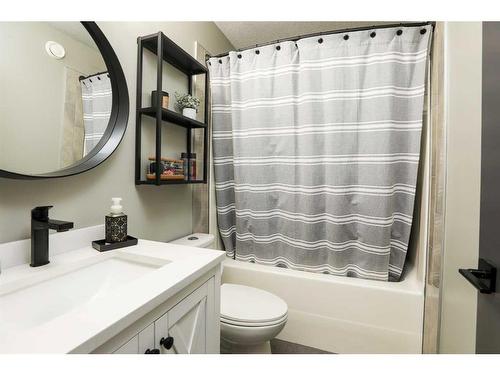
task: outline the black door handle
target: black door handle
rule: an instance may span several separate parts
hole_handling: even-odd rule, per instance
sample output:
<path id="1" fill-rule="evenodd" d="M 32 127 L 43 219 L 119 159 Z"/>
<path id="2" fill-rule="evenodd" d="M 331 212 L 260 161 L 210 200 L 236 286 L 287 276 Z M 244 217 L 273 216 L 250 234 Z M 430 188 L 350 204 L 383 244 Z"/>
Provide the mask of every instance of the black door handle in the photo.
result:
<path id="1" fill-rule="evenodd" d="M 481 293 L 486 294 L 490 294 L 495 292 L 496 282 L 496 268 L 486 261 L 480 257 L 479 262 L 479 269 L 459 269 L 459 273 L 463 276 Z"/>
<path id="2" fill-rule="evenodd" d="M 147 349 L 144 354 L 160 354 L 160 350 L 158 349 Z"/>
<path id="3" fill-rule="evenodd" d="M 160 341 L 160 345 L 161 345 L 166 349 L 168 350 L 171 349 L 174 343 L 174 338 L 170 336 L 166 337 L 162 337 Z"/>

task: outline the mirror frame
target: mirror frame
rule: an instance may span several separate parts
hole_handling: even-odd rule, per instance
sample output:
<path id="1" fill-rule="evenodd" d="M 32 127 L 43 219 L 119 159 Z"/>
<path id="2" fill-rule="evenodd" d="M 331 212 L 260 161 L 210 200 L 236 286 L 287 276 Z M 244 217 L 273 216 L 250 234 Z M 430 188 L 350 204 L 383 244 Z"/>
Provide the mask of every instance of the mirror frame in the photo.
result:
<path id="1" fill-rule="evenodd" d="M 0 169 L 0 177 L 6 178 L 32 180 L 38 179 L 57 178 L 76 175 L 87 171 L 94 168 L 105 161 L 116 150 L 124 136 L 127 126 L 129 114 L 129 98 L 126 80 L 121 66 L 119 60 L 105 35 L 100 29 L 95 22 L 87 21 L 81 21 L 82 25 L 90 35 L 96 44 L 102 56 L 110 76 L 112 91 L 112 108 L 108 125 L 101 139 L 95 147 L 84 157 L 77 162 L 67 167 L 51 172 L 40 174 L 23 174 Z"/>

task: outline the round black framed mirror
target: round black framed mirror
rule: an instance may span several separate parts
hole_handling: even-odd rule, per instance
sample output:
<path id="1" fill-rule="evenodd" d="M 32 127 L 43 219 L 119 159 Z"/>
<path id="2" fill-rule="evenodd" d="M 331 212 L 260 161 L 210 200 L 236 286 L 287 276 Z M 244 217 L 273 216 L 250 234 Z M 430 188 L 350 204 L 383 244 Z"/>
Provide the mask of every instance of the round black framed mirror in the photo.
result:
<path id="1" fill-rule="evenodd" d="M 126 131 L 129 112 L 129 99 L 126 81 L 121 65 L 110 43 L 95 22 L 13 22 L 1 23 L 0 44 L 7 53 L 0 57 L 0 93 L 0 130 L 0 177 L 19 179 L 39 179 L 71 176 L 85 172 L 101 164 L 116 150 Z"/>

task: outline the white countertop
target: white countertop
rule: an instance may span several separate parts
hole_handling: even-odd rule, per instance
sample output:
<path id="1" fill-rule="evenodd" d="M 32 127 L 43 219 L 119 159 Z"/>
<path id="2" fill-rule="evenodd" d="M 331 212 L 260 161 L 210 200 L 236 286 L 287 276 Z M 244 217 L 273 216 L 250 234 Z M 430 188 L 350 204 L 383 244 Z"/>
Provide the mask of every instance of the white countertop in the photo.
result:
<path id="1" fill-rule="evenodd" d="M 204 274 L 222 262 L 224 258 L 224 252 L 210 249 L 204 249 L 158 242 L 139 240 L 139 245 L 101 253 L 89 246 L 50 257 L 50 264 L 32 269 L 28 263 L 4 269 L 0 275 L 0 296 L 14 285 L 59 271 L 65 267 L 70 267 L 81 262 L 91 262 L 99 257 L 108 257 L 117 253 L 136 254 L 167 260 L 171 262 L 140 277 L 114 289 L 107 294 L 92 299 L 77 308 L 35 327 L 10 329 L 0 324 L 0 353 L 68 353 L 72 352 L 87 353 L 98 347 L 134 322 L 189 285 Z M 29 308 L 29 302 L 25 307 L 21 302 L 19 309 Z"/>

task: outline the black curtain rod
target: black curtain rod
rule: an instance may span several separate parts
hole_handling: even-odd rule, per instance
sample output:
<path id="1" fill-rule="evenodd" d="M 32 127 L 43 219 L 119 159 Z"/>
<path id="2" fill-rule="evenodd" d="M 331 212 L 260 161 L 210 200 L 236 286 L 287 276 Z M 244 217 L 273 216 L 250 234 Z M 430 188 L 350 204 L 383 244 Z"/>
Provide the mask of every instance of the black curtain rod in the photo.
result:
<path id="1" fill-rule="evenodd" d="M 92 74 L 87 76 L 83 76 L 83 75 L 79 77 L 79 81 L 81 81 L 85 79 L 94 77 L 102 74 L 106 74 L 107 73 L 109 78 L 109 74 L 108 71 L 102 71 L 104 72 L 100 72 Z"/>
<path id="2" fill-rule="evenodd" d="M 358 27 L 340 29 L 313 33 L 275 40 L 274 41 L 257 44 L 243 48 L 237 49 L 236 52 L 240 52 L 249 49 L 258 48 L 264 46 L 275 44 L 282 42 L 291 41 L 296 41 L 303 38 L 307 38 L 311 37 L 343 33 L 362 31 L 368 30 L 389 28 L 402 27 L 415 27 L 432 25 L 434 30 L 435 25 L 435 21 L 428 21 L 426 22 L 419 22 L 397 23 L 381 25 L 364 26 Z M 212 57 L 217 58 L 227 56 L 230 52 L 226 52 L 221 54 L 213 56 L 207 55 L 206 60 Z"/>

